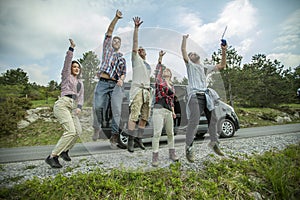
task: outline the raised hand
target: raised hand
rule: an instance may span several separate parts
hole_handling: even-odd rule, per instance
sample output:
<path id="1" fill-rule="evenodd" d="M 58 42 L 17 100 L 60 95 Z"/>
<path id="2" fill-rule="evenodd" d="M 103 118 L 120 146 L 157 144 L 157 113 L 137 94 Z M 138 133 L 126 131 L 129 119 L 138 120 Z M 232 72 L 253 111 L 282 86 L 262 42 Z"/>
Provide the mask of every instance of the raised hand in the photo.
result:
<path id="1" fill-rule="evenodd" d="M 118 10 L 116 12 L 116 17 L 119 19 L 123 18 L 122 17 L 122 12 Z"/>
<path id="2" fill-rule="evenodd" d="M 133 19 L 135 26 L 135 27 L 139 28 L 139 26 L 144 22 L 142 21 L 141 21 L 140 17 L 134 17 Z"/>
<path id="3" fill-rule="evenodd" d="M 159 53 L 159 56 L 162 57 L 166 54 L 166 51 L 165 53 L 162 49 Z"/>
<path id="4" fill-rule="evenodd" d="M 226 42 L 226 45 L 221 45 L 223 44 L 220 45 L 222 50 L 225 51 L 226 50 L 228 46 Z"/>
<path id="5" fill-rule="evenodd" d="M 69 39 L 70 43 L 70 46 L 73 48 L 75 48 L 76 45 L 72 39 Z"/>
<path id="6" fill-rule="evenodd" d="M 185 34 L 187 35 L 183 35 L 183 39 L 187 39 L 189 36 L 189 34 Z"/>

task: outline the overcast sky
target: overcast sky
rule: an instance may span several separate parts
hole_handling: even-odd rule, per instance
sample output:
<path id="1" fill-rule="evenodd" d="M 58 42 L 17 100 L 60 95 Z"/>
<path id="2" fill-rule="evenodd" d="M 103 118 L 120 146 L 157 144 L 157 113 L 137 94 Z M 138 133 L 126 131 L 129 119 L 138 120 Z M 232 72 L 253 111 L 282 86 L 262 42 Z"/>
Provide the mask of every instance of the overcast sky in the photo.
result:
<path id="1" fill-rule="evenodd" d="M 139 42 L 147 51 L 147 60 L 152 66 L 156 65 L 159 48 L 168 51 L 163 60 L 174 72 L 174 74 L 180 79 L 187 74 L 180 53 L 182 34 L 190 34 L 187 46 L 188 51 L 198 51 L 203 59 L 210 56 L 213 52 L 218 50 L 222 33 L 227 24 L 228 28 L 225 37 L 229 44 L 233 46 L 243 58 L 243 63 L 249 63 L 253 55 L 260 53 L 267 55 L 271 59 L 277 59 L 287 67 L 294 68 L 300 64 L 300 0 L 176 0 L 75 0 L 0 0 L 0 74 L 10 69 L 22 68 L 29 76 L 29 81 L 42 85 L 47 85 L 52 79 L 60 83 L 60 74 L 66 50 L 69 46 L 68 38 L 73 38 L 76 44 L 74 59 L 82 58 L 83 53 L 94 50 L 101 58 L 101 47 L 105 33 L 110 22 L 113 18 L 117 9 L 123 12 L 123 17 L 116 26 L 114 34 L 122 37 L 121 51 L 126 55 L 128 74 L 127 80 L 130 79 L 131 70 L 130 53 L 132 46 L 132 32 L 134 25 L 132 20 L 133 16 L 140 16 L 144 22 L 141 26 Z"/>

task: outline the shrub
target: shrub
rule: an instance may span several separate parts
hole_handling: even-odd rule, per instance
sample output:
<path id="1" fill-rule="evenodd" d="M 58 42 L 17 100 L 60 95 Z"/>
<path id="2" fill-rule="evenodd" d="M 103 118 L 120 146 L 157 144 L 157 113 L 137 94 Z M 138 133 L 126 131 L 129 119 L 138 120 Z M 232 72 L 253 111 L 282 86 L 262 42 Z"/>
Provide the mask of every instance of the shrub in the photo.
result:
<path id="1" fill-rule="evenodd" d="M 15 133 L 17 129 L 17 123 L 24 117 L 26 113 L 25 111 L 31 107 L 31 103 L 30 103 L 29 99 L 23 98 L 10 97 L 0 104 L 0 137 L 1 137 Z"/>

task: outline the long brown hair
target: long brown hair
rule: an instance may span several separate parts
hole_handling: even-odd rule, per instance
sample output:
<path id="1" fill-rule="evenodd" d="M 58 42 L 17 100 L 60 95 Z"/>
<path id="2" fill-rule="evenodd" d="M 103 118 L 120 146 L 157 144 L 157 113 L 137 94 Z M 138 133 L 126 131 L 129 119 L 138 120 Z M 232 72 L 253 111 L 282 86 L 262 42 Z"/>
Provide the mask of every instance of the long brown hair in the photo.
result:
<path id="1" fill-rule="evenodd" d="M 71 64 L 72 67 L 73 63 L 75 63 L 79 65 L 80 70 L 78 76 L 77 74 L 77 78 L 81 78 L 82 70 L 82 66 L 80 62 L 76 60 L 73 60 Z M 71 68 L 71 70 L 72 70 L 72 69 Z"/>

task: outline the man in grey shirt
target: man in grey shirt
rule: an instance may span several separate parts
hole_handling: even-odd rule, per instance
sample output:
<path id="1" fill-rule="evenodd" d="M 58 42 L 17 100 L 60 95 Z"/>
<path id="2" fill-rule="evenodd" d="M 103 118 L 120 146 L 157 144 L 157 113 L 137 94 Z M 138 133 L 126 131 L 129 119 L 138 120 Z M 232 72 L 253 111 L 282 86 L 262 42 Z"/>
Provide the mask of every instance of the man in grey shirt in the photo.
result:
<path id="1" fill-rule="evenodd" d="M 219 144 L 216 126 L 217 120 L 216 116 L 214 113 L 214 104 L 218 98 L 218 95 L 214 91 L 207 88 L 206 76 L 209 72 L 216 71 L 223 69 L 226 65 L 226 55 L 227 43 L 225 46 L 221 45 L 222 52 L 222 56 L 221 63 L 213 66 L 208 66 L 200 64 L 200 57 L 197 53 L 193 52 L 187 54 L 186 47 L 186 42 L 189 35 L 183 35 L 182 46 L 181 45 L 182 54 L 187 70 L 189 84 L 188 89 L 187 118 L 189 119 L 187 128 L 186 141 L 186 157 L 189 162 L 194 162 L 195 158 L 193 144 L 194 138 L 199 121 L 201 113 L 204 111 L 207 118 L 208 119 L 210 140 L 209 146 L 213 149 L 215 153 L 221 156 L 224 156 L 223 152 L 219 149 Z"/>

